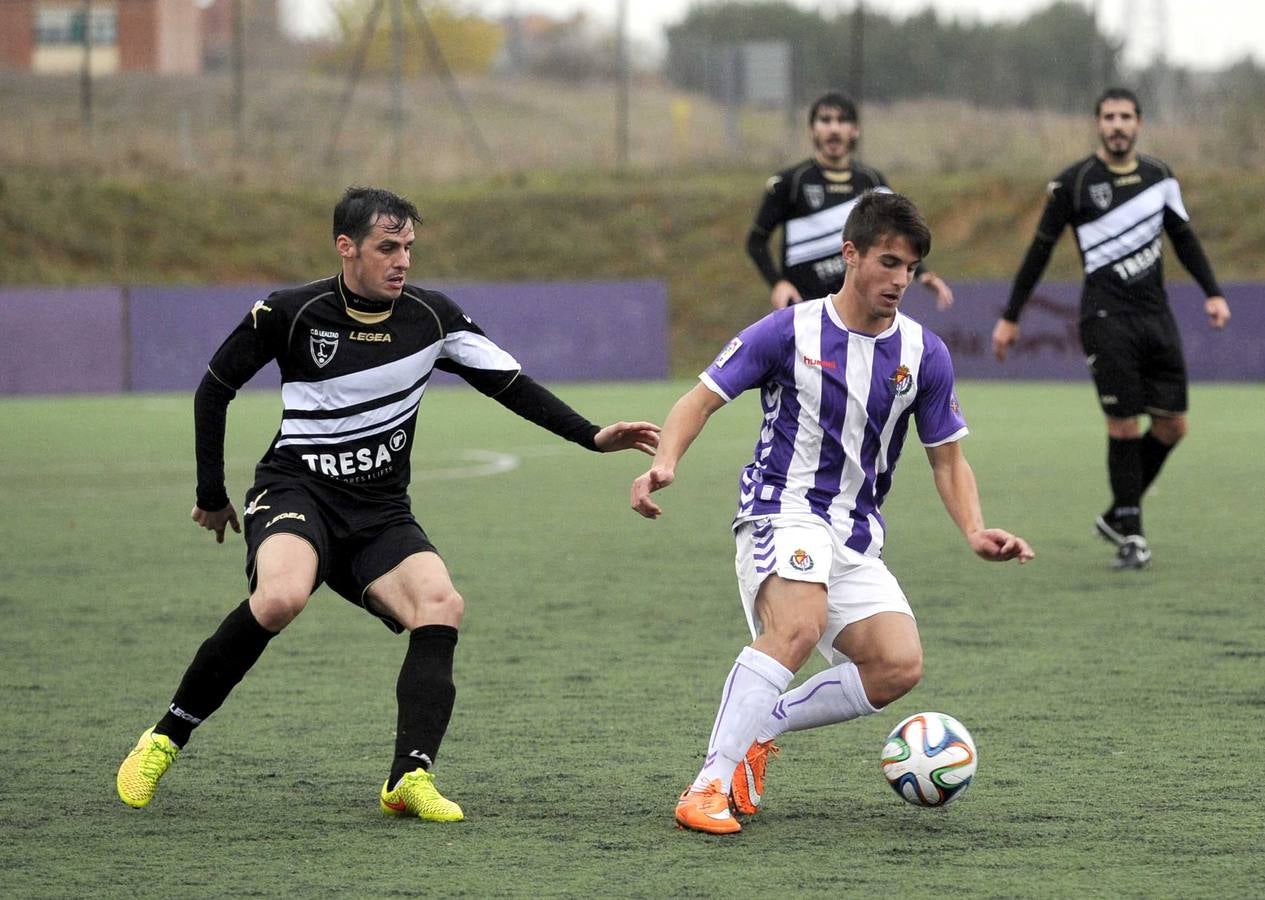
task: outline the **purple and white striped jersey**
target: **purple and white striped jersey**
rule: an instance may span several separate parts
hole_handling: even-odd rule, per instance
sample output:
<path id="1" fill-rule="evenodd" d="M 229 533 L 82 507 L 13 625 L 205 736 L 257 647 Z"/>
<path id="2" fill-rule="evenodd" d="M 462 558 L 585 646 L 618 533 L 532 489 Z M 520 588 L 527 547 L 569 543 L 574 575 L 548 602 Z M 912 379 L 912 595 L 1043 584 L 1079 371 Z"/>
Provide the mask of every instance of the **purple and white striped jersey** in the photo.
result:
<path id="1" fill-rule="evenodd" d="M 881 553 L 885 529 L 879 508 L 890 488 L 893 472 L 913 414 L 921 443 L 930 447 L 959 440 L 968 433 L 954 390 L 953 362 L 942 339 L 899 312 L 890 328 L 875 337 L 848 331 L 827 297 L 775 311 L 742 331 L 699 377 L 705 385 L 728 401 L 749 389 L 759 386 L 764 416 L 753 460 L 742 470 L 736 523 L 773 514 L 816 515 L 838 530 L 847 546 L 872 557 Z"/>

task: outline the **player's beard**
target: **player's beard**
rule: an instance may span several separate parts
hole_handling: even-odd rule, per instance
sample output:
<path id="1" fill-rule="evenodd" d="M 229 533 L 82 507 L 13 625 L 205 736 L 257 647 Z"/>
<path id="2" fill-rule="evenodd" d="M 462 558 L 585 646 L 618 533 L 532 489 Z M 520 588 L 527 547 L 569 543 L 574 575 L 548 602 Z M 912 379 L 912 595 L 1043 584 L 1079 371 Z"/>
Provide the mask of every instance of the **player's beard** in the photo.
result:
<path id="1" fill-rule="evenodd" d="M 1124 160 L 1133 150 L 1137 140 L 1136 135 L 1131 137 L 1120 133 L 1115 133 L 1101 138 L 1101 144 L 1106 154 L 1113 159 L 1118 160 Z M 1122 150 L 1117 150 L 1113 148 L 1112 143 L 1117 138 L 1124 138 L 1124 146 Z"/>

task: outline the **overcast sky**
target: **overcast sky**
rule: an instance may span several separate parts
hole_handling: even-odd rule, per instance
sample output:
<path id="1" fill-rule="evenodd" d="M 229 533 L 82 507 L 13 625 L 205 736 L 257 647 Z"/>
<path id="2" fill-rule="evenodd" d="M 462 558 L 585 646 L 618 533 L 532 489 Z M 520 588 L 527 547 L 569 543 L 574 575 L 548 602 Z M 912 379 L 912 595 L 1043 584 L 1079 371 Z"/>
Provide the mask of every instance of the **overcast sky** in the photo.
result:
<path id="1" fill-rule="evenodd" d="M 1126 39 L 1127 58 L 1132 64 L 1148 60 L 1164 45 L 1169 59 L 1179 64 L 1199 68 L 1220 68 L 1250 54 L 1258 64 L 1265 64 L 1265 3 L 1260 0 L 1081 0 L 1086 6 L 1096 7 L 1105 29 L 1114 37 Z M 865 0 L 866 8 L 902 17 L 932 6 L 944 17 L 981 21 L 1015 20 L 1048 6 L 1053 0 Z M 618 0 L 450 0 L 454 6 L 491 15 L 534 12 L 565 16 L 581 10 L 600 21 L 613 23 Z M 663 27 L 679 21 L 697 0 L 628 0 L 630 34 L 636 41 L 661 49 Z M 330 0 L 280 0 L 286 20 L 295 33 L 310 34 L 328 27 Z M 857 0 L 791 0 L 801 7 L 832 13 L 853 11 Z"/>

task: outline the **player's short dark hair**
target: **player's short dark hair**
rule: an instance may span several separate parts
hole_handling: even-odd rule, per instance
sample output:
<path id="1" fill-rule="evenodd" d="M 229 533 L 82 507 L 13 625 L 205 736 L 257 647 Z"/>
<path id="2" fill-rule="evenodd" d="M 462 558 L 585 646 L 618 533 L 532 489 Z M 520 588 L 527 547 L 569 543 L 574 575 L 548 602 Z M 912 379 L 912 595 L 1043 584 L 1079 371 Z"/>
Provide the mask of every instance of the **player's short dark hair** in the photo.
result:
<path id="1" fill-rule="evenodd" d="M 885 236 L 894 235 L 906 238 L 921 260 L 926 258 L 931 248 L 931 232 L 923 217 L 912 201 L 903 195 L 887 191 L 870 190 L 861 195 L 849 216 L 843 231 L 843 240 L 852 242 L 860 253 L 864 254 Z"/>
<path id="2" fill-rule="evenodd" d="M 408 200 L 389 191 L 379 188 L 352 186 L 347 189 L 333 211 L 333 236 L 335 240 L 341 235 L 346 235 L 358 244 L 369 234 L 379 215 L 388 222 L 383 226 L 392 234 L 402 230 L 411 222 L 421 223 L 421 217 L 415 205 Z"/>
<path id="3" fill-rule="evenodd" d="M 829 108 L 840 110 L 843 120 L 855 123 L 859 122 L 858 112 L 855 103 L 849 98 L 838 92 L 832 91 L 824 94 L 817 98 L 810 107 L 808 119 L 810 127 L 815 120 L 820 109 Z"/>
<path id="4" fill-rule="evenodd" d="M 1135 93 L 1127 88 L 1119 87 L 1109 87 L 1097 99 L 1095 107 L 1095 117 L 1100 116 L 1103 103 L 1109 100 L 1125 100 L 1131 102 L 1134 107 L 1135 115 L 1140 118 L 1142 114 L 1141 106 Z"/>

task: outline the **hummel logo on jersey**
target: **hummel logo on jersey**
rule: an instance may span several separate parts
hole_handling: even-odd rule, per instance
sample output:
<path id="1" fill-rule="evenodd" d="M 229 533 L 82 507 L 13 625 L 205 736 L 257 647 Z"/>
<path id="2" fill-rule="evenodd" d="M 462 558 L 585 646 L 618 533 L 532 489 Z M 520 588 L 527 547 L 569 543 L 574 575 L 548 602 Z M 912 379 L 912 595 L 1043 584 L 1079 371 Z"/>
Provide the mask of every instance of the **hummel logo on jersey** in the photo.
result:
<path id="1" fill-rule="evenodd" d="M 825 369 L 837 369 L 837 363 L 833 361 L 813 358 L 804 354 L 803 359 L 804 364 L 811 367 L 819 367 Z"/>
<path id="2" fill-rule="evenodd" d="M 339 338 L 339 333 L 312 328 L 310 338 L 310 350 L 313 361 L 321 368 L 325 367 L 333 358 L 337 349 Z"/>
<path id="3" fill-rule="evenodd" d="M 1112 198 L 1112 188 L 1110 183 L 1103 182 L 1090 185 L 1088 189 L 1090 197 L 1093 202 L 1098 209 L 1103 210 L 1108 209 L 1111 204 Z"/>
<path id="4" fill-rule="evenodd" d="M 262 311 L 272 311 L 271 308 L 266 305 L 264 300 L 260 300 L 255 303 L 250 311 L 250 313 L 252 320 L 252 327 L 257 329 L 258 325 L 257 318 L 258 313 Z"/>
<path id="5" fill-rule="evenodd" d="M 243 515 L 248 516 L 262 510 L 266 510 L 272 508 L 269 506 L 264 506 L 258 505 L 268 491 L 264 490 L 258 495 L 250 501 L 248 505 L 245 509 Z"/>

